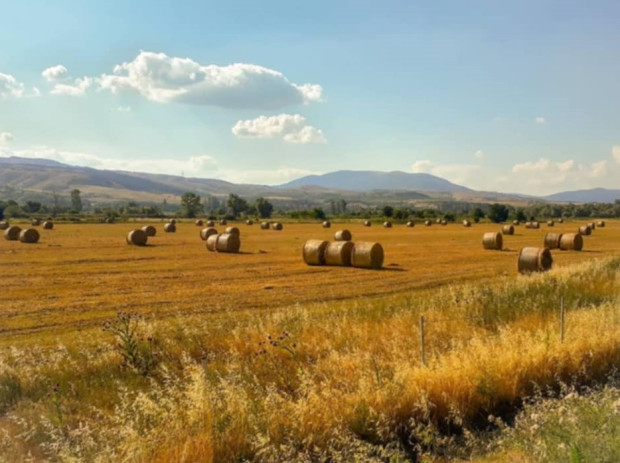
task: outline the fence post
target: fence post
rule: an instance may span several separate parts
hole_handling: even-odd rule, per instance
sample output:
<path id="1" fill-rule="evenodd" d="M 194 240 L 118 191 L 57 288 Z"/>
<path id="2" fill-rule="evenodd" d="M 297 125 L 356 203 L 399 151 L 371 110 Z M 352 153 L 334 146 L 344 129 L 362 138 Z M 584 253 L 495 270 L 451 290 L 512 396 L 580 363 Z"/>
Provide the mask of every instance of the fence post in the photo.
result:
<path id="1" fill-rule="evenodd" d="M 560 340 L 562 344 L 564 341 L 565 333 L 564 329 L 565 325 L 565 316 L 564 299 L 562 295 L 560 302 L 561 307 L 560 308 Z"/>
<path id="2" fill-rule="evenodd" d="M 419 320 L 420 332 L 420 341 L 421 357 L 421 361 L 423 366 L 426 366 L 425 355 L 425 342 L 424 321 L 424 317 L 425 316 L 421 315 Z"/>

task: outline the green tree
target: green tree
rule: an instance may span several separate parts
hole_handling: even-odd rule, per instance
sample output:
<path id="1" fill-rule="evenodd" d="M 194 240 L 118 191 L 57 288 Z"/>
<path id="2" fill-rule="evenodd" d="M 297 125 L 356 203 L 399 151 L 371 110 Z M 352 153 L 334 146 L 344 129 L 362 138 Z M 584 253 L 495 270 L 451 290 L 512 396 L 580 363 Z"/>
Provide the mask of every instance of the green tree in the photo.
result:
<path id="1" fill-rule="evenodd" d="M 324 220 L 326 217 L 326 215 L 323 209 L 319 208 L 314 208 L 313 211 L 313 215 L 315 219 Z"/>
<path id="2" fill-rule="evenodd" d="M 394 212 L 394 208 L 391 206 L 384 206 L 382 209 L 383 216 L 388 218 L 392 217 Z"/>
<path id="3" fill-rule="evenodd" d="M 26 201 L 26 202 L 22 207 L 23 210 L 28 213 L 35 213 L 40 211 L 42 206 L 43 205 L 39 202 L 35 201 Z"/>
<path id="4" fill-rule="evenodd" d="M 273 205 L 269 201 L 262 197 L 259 197 L 255 203 L 255 207 L 258 213 L 261 218 L 270 218 L 272 214 L 273 210 Z"/>
<path id="5" fill-rule="evenodd" d="M 74 210 L 76 213 L 80 213 L 82 211 L 83 207 L 81 196 L 81 191 L 78 189 L 73 189 L 70 194 L 73 212 Z"/>
<path id="6" fill-rule="evenodd" d="M 227 201 L 227 206 L 229 214 L 236 218 L 242 213 L 246 211 L 249 207 L 249 206 L 246 200 L 242 198 L 235 194 L 231 193 Z"/>
<path id="7" fill-rule="evenodd" d="M 203 211 L 203 207 L 200 196 L 192 192 L 185 192 L 181 197 L 181 201 L 182 211 L 184 216 L 190 218 L 194 218 L 199 212 Z"/>
<path id="8" fill-rule="evenodd" d="M 489 206 L 488 217 L 491 221 L 495 223 L 499 223 L 503 222 L 507 220 L 509 214 L 509 210 L 507 206 L 498 203 L 494 203 Z"/>
<path id="9" fill-rule="evenodd" d="M 482 209 L 478 207 L 472 211 L 472 219 L 475 223 L 479 223 L 479 222 L 485 215 Z"/>

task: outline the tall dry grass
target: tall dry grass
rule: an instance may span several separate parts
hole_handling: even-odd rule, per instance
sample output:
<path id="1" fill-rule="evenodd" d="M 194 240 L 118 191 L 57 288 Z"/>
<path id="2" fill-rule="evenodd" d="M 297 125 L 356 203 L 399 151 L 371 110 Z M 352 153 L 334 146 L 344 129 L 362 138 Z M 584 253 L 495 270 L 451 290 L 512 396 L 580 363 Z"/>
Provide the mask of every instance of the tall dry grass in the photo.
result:
<path id="1" fill-rule="evenodd" d="M 102 330 L 52 348 L 5 348 L 0 355 L 0 453 L 7 461 L 50 460 L 55 461 L 126 461 L 131 462 L 206 461 L 408 461 L 426 454 L 439 457 L 469 428 L 490 426 L 489 415 L 508 416 L 535 387 L 555 387 L 563 382 L 586 383 L 605 377 L 620 360 L 620 258 L 609 258 L 528 277 L 501 277 L 489 284 L 453 285 L 433 294 L 416 292 L 394 298 L 287 307 L 269 312 L 223 313 L 207 319 L 198 316 L 172 321 L 140 320 L 135 332 L 138 342 L 150 339 L 155 367 L 147 372 L 132 368 L 123 358 L 113 334 Z M 426 318 L 426 365 L 420 364 L 419 315 Z M 558 334 L 560 298 L 567 309 L 565 342 L 561 342 Z"/>

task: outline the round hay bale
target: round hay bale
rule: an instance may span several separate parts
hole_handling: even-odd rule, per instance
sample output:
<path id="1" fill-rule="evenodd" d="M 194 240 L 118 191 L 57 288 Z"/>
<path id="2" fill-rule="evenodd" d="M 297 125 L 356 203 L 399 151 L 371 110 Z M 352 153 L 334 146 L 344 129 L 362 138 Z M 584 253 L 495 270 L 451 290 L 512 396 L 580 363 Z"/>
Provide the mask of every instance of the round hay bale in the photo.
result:
<path id="1" fill-rule="evenodd" d="M 205 225 L 207 227 L 213 227 L 215 226 L 215 222 L 212 220 L 208 220 Z"/>
<path id="2" fill-rule="evenodd" d="M 202 228 L 203 224 L 203 220 L 199 219 L 195 221 L 195 225 L 197 226 L 201 226 Z"/>
<path id="3" fill-rule="evenodd" d="M 172 222 L 171 222 L 164 224 L 164 231 L 167 233 L 172 233 L 176 232 L 176 224 Z"/>
<path id="4" fill-rule="evenodd" d="M 445 220 L 441 220 L 440 223 L 440 225 L 445 226 L 447 225 L 447 221 Z"/>
<path id="5" fill-rule="evenodd" d="M 203 228 L 200 232 L 200 238 L 204 241 L 206 241 L 209 237 L 213 235 L 218 234 L 218 231 L 213 227 L 206 227 L 208 228 Z"/>
<path id="6" fill-rule="evenodd" d="M 176 224 L 176 219 L 171 219 L 170 218 L 169 223 L 174 224 Z"/>
<path id="7" fill-rule="evenodd" d="M 600 228 L 604 228 L 606 224 L 604 220 L 601 220 L 596 223 L 596 226 Z"/>
<path id="8" fill-rule="evenodd" d="M 489 250 L 501 250 L 503 246 L 503 241 L 502 234 L 497 232 L 488 232 L 484 233 L 482 243 L 484 249 Z"/>
<path id="9" fill-rule="evenodd" d="M 8 229 L 10 225 L 8 221 L 0 221 L 0 230 L 4 230 Z"/>
<path id="10" fill-rule="evenodd" d="M 406 224 L 407 227 L 411 228 L 415 226 L 415 223 L 412 221 L 408 221 Z"/>
<path id="11" fill-rule="evenodd" d="M 558 221 L 558 223 L 564 223 L 564 219 L 563 218 L 559 218 Z"/>
<path id="12" fill-rule="evenodd" d="M 225 233 L 234 234 L 235 234 L 238 236 L 240 236 L 240 232 L 239 228 L 232 226 L 230 227 L 228 227 L 225 229 Z"/>
<path id="13" fill-rule="evenodd" d="M 41 222 L 41 220 L 37 218 L 33 218 L 31 222 L 32 226 L 40 226 Z"/>
<path id="14" fill-rule="evenodd" d="M 370 220 L 365 220 L 364 223 L 363 223 L 365 227 L 371 227 L 372 224 Z"/>
<path id="15" fill-rule="evenodd" d="M 107 217 L 104 219 L 104 223 L 110 224 L 114 223 L 114 217 Z"/>
<path id="16" fill-rule="evenodd" d="M 141 228 L 141 230 L 145 232 L 147 236 L 147 237 L 151 237 L 156 236 L 156 232 L 157 232 L 155 227 L 151 225 L 146 225 Z"/>
<path id="17" fill-rule="evenodd" d="M 528 221 L 525 224 L 525 228 L 527 229 L 531 228 L 531 226 L 532 222 Z"/>
<path id="18" fill-rule="evenodd" d="M 314 239 L 306 240 L 302 250 L 303 258 L 304 262 L 308 265 L 325 265 L 325 251 L 329 243 L 328 241 Z"/>
<path id="19" fill-rule="evenodd" d="M 22 229 L 20 227 L 16 226 L 10 226 L 5 230 L 4 235 L 5 239 L 11 241 L 17 241 L 19 238 Z"/>
<path id="20" fill-rule="evenodd" d="M 512 224 L 515 226 L 516 226 L 520 225 L 520 221 L 518 220 L 513 220 Z"/>
<path id="21" fill-rule="evenodd" d="M 538 229 L 540 226 L 539 222 L 535 221 L 530 221 L 525 223 L 525 228 L 530 229 Z"/>
<path id="22" fill-rule="evenodd" d="M 550 250 L 548 248 L 526 247 L 521 249 L 518 258 L 518 272 L 522 274 L 527 274 L 535 272 L 543 272 L 549 270 L 552 266 L 553 261 Z"/>
<path id="23" fill-rule="evenodd" d="M 337 241 L 328 243 L 328 245 L 325 250 L 325 264 L 332 266 L 351 266 L 351 256 L 354 245 L 351 241 Z"/>
<path id="24" fill-rule="evenodd" d="M 323 221 L 322 223 L 322 227 L 325 228 L 329 228 L 331 227 L 331 223 L 328 221 Z"/>
<path id="25" fill-rule="evenodd" d="M 128 233 L 126 240 L 128 244 L 132 245 L 141 246 L 145 246 L 147 242 L 148 237 L 146 232 L 142 229 L 134 229 Z"/>
<path id="26" fill-rule="evenodd" d="M 559 244 L 559 250 L 570 250 L 581 251 L 583 248 L 583 236 L 579 233 L 568 233 L 562 235 Z"/>
<path id="27" fill-rule="evenodd" d="M 547 220 L 547 226 L 551 227 L 555 226 L 553 225 L 555 224 L 553 220 L 549 220 L 548 222 Z"/>
<path id="28" fill-rule="evenodd" d="M 383 227 L 386 228 L 392 228 L 392 223 L 390 221 L 386 221 L 383 223 Z"/>
<path id="29" fill-rule="evenodd" d="M 531 222 L 531 228 L 534 229 L 539 229 L 540 227 L 540 223 L 538 221 L 535 221 Z"/>
<path id="30" fill-rule="evenodd" d="M 465 220 L 462 221 L 463 226 L 466 227 L 471 227 L 471 223 L 470 221 L 465 219 Z"/>
<path id="31" fill-rule="evenodd" d="M 240 248 L 240 240 L 239 235 L 230 233 L 225 233 L 218 235 L 215 246 L 217 252 L 233 253 L 237 253 Z"/>
<path id="32" fill-rule="evenodd" d="M 280 231 L 284 228 L 283 227 L 282 223 L 278 222 L 274 222 L 273 224 L 272 222 L 271 228 L 274 230 Z"/>
<path id="33" fill-rule="evenodd" d="M 436 224 L 441 224 L 441 220 L 442 219 L 438 218 L 435 220 Z"/>
<path id="34" fill-rule="evenodd" d="M 225 219 L 220 219 L 219 224 L 223 226 L 226 225 L 227 225 L 227 220 Z"/>
<path id="35" fill-rule="evenodd" d="M 260 226 L 261 229 L 263 230 L 267 230 L 271 227 L 270 226 L 269 222 L 262 222 Z"/>
<path id="36" fill-rule="evenodd" d="M 334 240 L 337 241 L 351 241 L 352 237 L 352 235 L 350 231 L 345 229 L 344 230 L 340 230 L 335 232 L 334 236 Z"/>
<path id="37" fill-rule="evenodd" d="M 587 225 L 583 226 L 580 226 L 578 232 L 581 235 L 587 236 L 591 235 L 591 228 Z"/>
<path id="38" fill-rule="evenodd" d="M 562 236 L 562 234 L 554 233 L 547 233 L 544 238 L 544 247 L 546 247 L 550 249 L 557 249 L 560 247 L 560 243 Z"/>
<path id="39" fill-rule="evenodd" d="M 596 226 L 595 223 L 591 222 L 592 223 L 588 223 L 587 225 L 591 230 L 591 231 L 595 230 Z"/>
<path id="40" fill-rule="evenodd" d="M 19 240 L 24 243 L 37 243 L 39 239 L 40 236 L 38 231 L 37 230 L 33 228 L 28 228 L 30 229 L 25 229 L 20 232 L 19 236 Z"/>
<path id="41" fill-rule="evenodd" d="M 514 226 L 512 225 L 504 225 L 502 228 L 502 233 L 505 235 L 514 235 Z"/>
<path id="42" fill-rule="evenodd" d="M 432 226 L 432 222 L 430 220 L 426 220 L 424 223 L 424 225 L 428 227 Z"/>
<path id="43" fill-rule="evenodd" d="M 384 252 L 381 244 L 370 242 L 358 242 L 354 244 L 351 254 L 351 266 L 358 268 L 363 268 L 378 269 L 382 268 L 384 257 Z"/>
<path id="44" fill-rule="evenodd" d="M 45 221 L 44 223 L 43 221 L 43 229 L 48 230 L 50 230 L 54 228 L 54 226 L 53 222 L 49 221 Z"/>
<path id="45" fill-rule="evenodd" d="M 250 226 L 253 225 L 253 221 L 249 219 L 247 220 L 246 221 L 246 225 Z"/>
<path id="46" fill-rule="evenodd" d="M 216 233 L 217 234 L 211 234 L 206 240 L 206 247 L 208 251 L 215 252 L 217 249 L 217 242 L 219 238 L 220 235 Z"/>

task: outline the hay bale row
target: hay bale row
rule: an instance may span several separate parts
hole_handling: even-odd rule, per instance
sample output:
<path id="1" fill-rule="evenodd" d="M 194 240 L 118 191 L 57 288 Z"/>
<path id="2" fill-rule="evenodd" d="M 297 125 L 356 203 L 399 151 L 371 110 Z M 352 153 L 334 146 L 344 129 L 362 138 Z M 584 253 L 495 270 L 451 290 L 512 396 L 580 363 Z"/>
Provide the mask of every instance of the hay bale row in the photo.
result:
<path id="1" fill-rule="evenodd" d="M 271 224 L 271 228 L 274 230 L 280 231 L 284 228 L 283 227 L 282 223 L 278 222 L 274 222 Z"/>
<path id="2" fill-rule="evenodd" d="M 487 250 L 502 250 L 503 245 L 503 241 L 502 234 L 497 232 L 488 232 L 484 233 L 482 241 L 483 248 Z"/>
<path id="3" fill-rule="evenodd" d="M 570 233 L 568 234 L 563 234 L 560 239 L 559 246 L 559 250 L 570 250 L 581 251 L 583 248 L 583 239 L 581 234 L 577 233 Z"/>
<path id="4" fill-rule="evenodd" d="M 0 230 L 4 230 L 8 229 L 10 225 L 8 221 L 0 221 Z"/>
<path id="5" fill-rule="evenodd" d="M 166 233 L 175 233 L 176 231 L 176 223 L 172 221 L 165 223 L 163 228 Z"/>
<path id="6" fill-rule="evenodd" d="M 580 226 L 578 232 L 580 235 L 587 236 L 591 235 L 591 233 L 592 229 L 587 225 L 583 226 Z"/>
<path id="7" fill-rule="evenodd" d="M 366 242 L 359 242 L 355 243 L 348 241 L 343 241 L 329 242 L 322 240 L 310 239 L 303 245 L 302 252 L 304 262 L 309 265 L 352 266 L 358 268 L 380 269 L 383 265 L 384 255 L 382 246 L 378 243 Z"/>
<path id="8" fill-rule="evenodd" d="M 38 242 L 40 237 L 39 233 L 36 229 L 32 228 L 28 228 L 30 229 L 25 229 L 20 232 L 19 237 L 19 241 L 23 243 L 36 243 Z"/>
<path id="9" fill-rule="evenodd" d="M 221 234 L 214 234 L 209 236 L 206 241 L 206 247 L 209 251 L 214 252 L 234 253 L 238 253 L 240 248 L 240 239 L 238 234 L 225 233 Z"/>
<path id="10" fill-rule="evenodd" d="M 142 231 L 145 232 L 146 236 L 148 237 L 152 237 L 156 236 L 157 231 L 155 227 L 151 225 L 146 225 L 141 228 Z"/>
<path id="11" fill-rule="evenodd" d="M 4 236 L 5 239 L 9 241 L 17 241 L 19 238 L 22 229 L 20 227 L 16 226 L 9 226 L 9 227 L 5 229 Z"/>
<path id="12" fill-rule="evenodd" d="M 537 272 L 543 272 L 549 270 L 552 266 L 553 261 L 550 250 L 546 247 L 542 248 L 534 247 L 526 247 L 521 249 L 518 258 L 518 272 L 522 274 L 527 274 Z"/>
<path id="13" fill-rule="evenodd" d="M 129 232 L 126 238 L 127 244 L 139 246 L 145 246 L 147 243 L 148 236 L 146 232 L 141 228 L 139 229 L 135 229 Z"/>
<path id="14" fill-rule="evenodd" d="M 525 228 L 530 229 L 539 229 L 540 227 L 540 223 L 537 221 L 529 221 L 525 223 Z"/>
<path id="15" fill-rule="evenodd" d="M 351 241 L 352 237 L 352 235 L 350 231 L 345 229 L 344 230 L 340 230 L 335 233 L 334 236 L 334 240 L 337 241 Z"/>
<path id="16" fill-rule="evenodd" d="M 554 233 L 547 233 L 544 238 L 544 247 L 551 249 L 557 249 L 560 247 L 560 243 L 562 236 L 562 234 Z"/>
<path id="17" fill-rule="evenodd" d="M 514 225 L 504 225 L 502 228 L 502 233 L 505 235 L 514 235 Z"/>
<path id="18" fill-rule="evenodd" d="M 203 228 L 200 232 L 200 238 L 204 241 L 206 241 L 210 236 L 218 234 L 218 230 L 213 227 L 205 227 L 207 228 Z"/>

